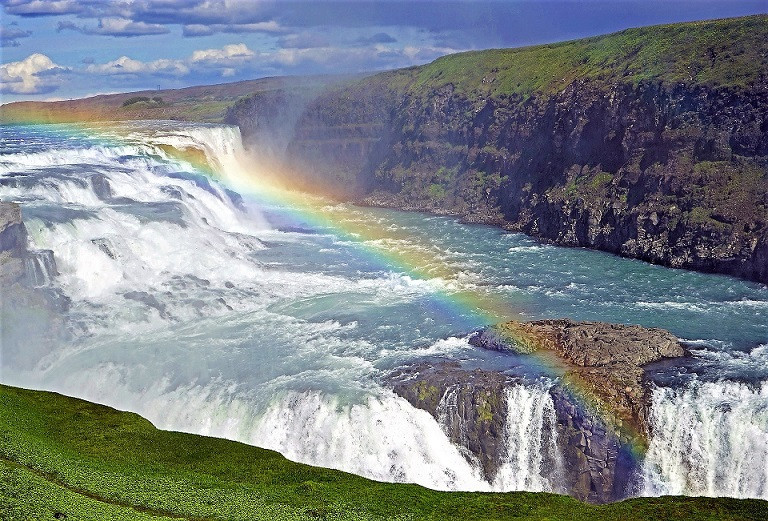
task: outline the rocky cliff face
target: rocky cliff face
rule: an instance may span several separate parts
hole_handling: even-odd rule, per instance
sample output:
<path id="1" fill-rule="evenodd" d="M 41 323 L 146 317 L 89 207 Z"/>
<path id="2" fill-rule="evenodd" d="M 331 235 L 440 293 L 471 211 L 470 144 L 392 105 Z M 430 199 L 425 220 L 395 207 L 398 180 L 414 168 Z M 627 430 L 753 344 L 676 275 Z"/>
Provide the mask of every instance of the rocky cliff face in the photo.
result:
<path id="1" fill-rule="evenodd" d="M 506 452 L 505 427 L 507 406 L 504 389 L 518 381 L 499 372 L 478 370 L 470 371 L 462 370 L 457 363 L 446 362 L 438 365 L 421 364 L 396 371 L 390 378 L 394 391 L 416 407 L 427 411 L 442 423 L 444 430 L 453 443 L 468 450 L 480 465 L 486 480 L 493 481 Z M 454 393 L 451 406 L 455 408 L 455 414 L 446 415 L 442 409 L 448 392 Z"/>
<path id="2" fill-rule="evenodd" d="M 547 473 L 555 488 L 583 500 L 598 503 L 620 500 L 631 495 L 637 482 L 641 454 L 647 436 L 646 411 L 650 404 L 649 389 L 645 381 L 644 366 L 664 358 L 682 356 L 684 352 L 677 338 L 665 331 L 634 326 L 564 320 L 547 320 L 523 323 L 511 322 L 483 330 L 472 337 L 471 342 L 478 347 L 532 356 L 552 367 L 554 382 L 548 390 L 554 407 L 556 442 L 562 465 L 544 461 L 542 471 Z M 463 369 L 456 363 L 441 363 L 436 365 L 422 364 L 397 371 L 389 377 L 394 391 L 415 406 L 429 412 L 440 422 L 451 440 L 468 451 L 468 457 L 474 458 L 489 481 L 493 481 L 505 457 L 508 446 L 508 388 L 524 383 L 520 378 L 496 371 Z M 447 400 L 454 409 L 452 416 L 444 413 Z"/>
<path id="3" fill-rule="evenodd" d="M 309 104 L 296 121 L 295 131 L 285 147 L 293 178 L 311 179 L 311 188 L 377 205 L 455 215 L 469 221 L 497 224 L 563 245 L 590 247 L 669 266 L 727 274 L 768 283 L 768 49 L 764 40 L 765 18 L 678 27 L 678 34 L 652 28 L 642 35 L 622 34 L 536 50 L 495 51 L 467 55 L 422 67 L 384 73 L 327 91 Z M 547 83 L 530 63 L 550 61 L 550 76 L 563 74 Z M 646 64 L 642 56 L 656 44 L 666 46 Z M 663 64 L 656 77 L 640 73 L 655 63 Z M 229 120 L 247 129 L 250 121 L 234 117 Z M 701 40 L 701 47 L 688 49 L 686 42 Z M 543 85 L 528 88 L 520 83 L 531 80 Z M 510 70 L 523 70 L 513 84 Z M 551 58 L 556 50 L 563 53 L 560 62 Z M 524 62 L 515 57 L 527 52 L 532 55 Z M 750 62 L 741 63 L 749 51 L 755 53 Z"/>

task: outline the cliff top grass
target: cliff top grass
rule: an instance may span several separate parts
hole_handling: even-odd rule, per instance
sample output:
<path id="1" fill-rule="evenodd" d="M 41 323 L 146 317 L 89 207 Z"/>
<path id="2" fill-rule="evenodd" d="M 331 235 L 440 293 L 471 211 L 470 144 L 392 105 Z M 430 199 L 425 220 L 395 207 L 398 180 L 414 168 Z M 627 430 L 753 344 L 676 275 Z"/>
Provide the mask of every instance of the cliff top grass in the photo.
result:
<path id="1" fill-rule="evenodd" d="M 0 518 L 4 520 L 53 519 L 104 520 L 143 519 L 250 520 L 334 519 L 469 520 L 523 519 L 552 520 L 716 520 L 763 520 L 768 518 L 768 502 L 756 500 L 669 497 L 636 499 L 605 506 L 586 505 L 568 497 L 541 493 L 440 493 L 416 485 L 381 483 L 338 471 L 291 462 L 275 452 L 225 440 L 155 429 L 149 422 L 138 415 L 51 393 L 0 386 Z"/>
<path id="2" fill-rule="evenodd" d="M 399 76 L 383 76 L 396 90 L 406 88 L 412 93 L 424 93 L 451 84 L 457 92 L 493 95 L 529 95 L 533 93 L 551 94 L 560 91 L 576 80 L 595 81 L 607 84 L 637 84 L 647 81 L 659 81 L 672 84 L 743 87 L 757 80 L 768 72 L 768 15 L 634 28 L 607 35 L 557 43 L 518 48 L 475 51 L 448 55 L 416 69 L 403 69 Z"/>

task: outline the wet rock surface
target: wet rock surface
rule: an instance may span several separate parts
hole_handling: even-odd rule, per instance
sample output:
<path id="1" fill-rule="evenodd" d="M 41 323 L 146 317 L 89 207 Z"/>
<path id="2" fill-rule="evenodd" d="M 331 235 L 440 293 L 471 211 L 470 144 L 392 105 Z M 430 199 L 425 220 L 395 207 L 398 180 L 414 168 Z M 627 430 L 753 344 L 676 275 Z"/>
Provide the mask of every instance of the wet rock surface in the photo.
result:
<path id="1" fill-rule="evenodd" d="M 526 322 L 511 322 L 481 330 L 471 337 L 471 343 L 481 348 L 530 356 L 552 367 L 553 380 L 548 392 L 553 402 L 557 446 L 561 461 L 559 465 L 548 463 L 544 466 L 554 490 L 560 490 L 580 499 L 596 503 L 616 501 L 630 496 L 637 485 L 639 457 L 645 442 L 646 430 L 645 419 L 650 397 L 644 374 L 644 365 L 666 358 L 681 356 L 685 353 L 677 338 L 664 330 L 595 322 L 579 322 L 563 319 Z M 519 420 L 508 418 L 508 387 L 523 384 L 522 378 L 499 371 L 462 369 L 458 363 L 442 362 L 435 364 L 420 364 L 394 372 L 389 380 L 395 392 L 416 407 L 426 410 L 440 422 L 452 442 L 464 448 L 480 465 L 486 478 L 492 482 L 508 449 L 506 422 Z M 450 420 L 443 411 L 448 402 L 456 409 Z"/>
<path id="2" fill-rule="evenodd" d="M 26 251 L 27 233 L 22 221 L 20 205 L 14 203 L 0 202 L 0 276 L 5 286 L 16 282 L 24 276 L 24 268 L 23 259 Z"/>
<path id="3" fill-rule="evenodd" d="M 449 438 L 453 443 L 467 450 L 467 456 L 478 461 L 486 480 L 492 481 L 505 454 L 506 448 L 505 436 L 506 404 L 505 388 L 517 381 L 499 372 L 478 370 L 468 371 L 462 369 L 457 363 L 446 362 L 438 365 L 421 364 L 396 371 L 389 378 L 395 392 L 416 407 L 427 411 L 438 420 Z M 446 414 L 445 407 L 453 408 L 452 414 Z"/>
<path id="4" fill-rule="evenodd" d="M 560 370 L 565 381 L 588 394 L 591 399 L 617 427 L 627 427 L 629 437 L 638 437 L 641 443 L 647 430 L 645 420 L 650 397 L 643 366 L 665 359 L 683 356 L 685 352 L 678 338 L 663 329 L 597 322 L 578 322 L 568 319 L 557 319 L 526 322 L 512 321 L 485 329 L 471 337 L 470 343 L 482 348 L 503 351 L 507 350 L 523 354 L 555 354 L 557 362 L 563 362 Z"/>

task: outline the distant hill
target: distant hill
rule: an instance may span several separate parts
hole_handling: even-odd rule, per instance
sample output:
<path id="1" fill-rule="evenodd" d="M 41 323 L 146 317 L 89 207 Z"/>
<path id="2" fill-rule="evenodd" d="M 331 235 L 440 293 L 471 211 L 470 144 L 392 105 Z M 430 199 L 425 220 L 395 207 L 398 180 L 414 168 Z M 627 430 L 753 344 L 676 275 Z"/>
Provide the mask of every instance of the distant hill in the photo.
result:
<path id="1" fill-rule="evenodd" d="M 255 93 L 287 89 L 303 89 L 311 92 L 351 77 L 347 76 L 273 77 L 222 84 L 195 86 L 177 89 L 149 90 L 96 96 L 80 99 L 51 102 L 14 102 L 0 106 L 0 123 L 21 122 L 57 123 L 64 122 L 115 120 L 160 119 L 212 122 L 221 122 L 228 108 L 241 97 Z"/>

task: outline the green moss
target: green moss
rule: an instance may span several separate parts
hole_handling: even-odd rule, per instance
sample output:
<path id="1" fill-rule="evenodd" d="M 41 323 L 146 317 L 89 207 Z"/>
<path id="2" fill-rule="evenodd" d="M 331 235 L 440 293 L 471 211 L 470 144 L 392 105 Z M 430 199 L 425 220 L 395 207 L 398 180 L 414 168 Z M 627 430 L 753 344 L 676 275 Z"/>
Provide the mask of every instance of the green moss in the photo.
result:
<path id="1" fill-rule="evenodd" d="M 478 417 L 479 421 L 486 423 L 492 422 L 494 415 L 494 409 L 498 407 L 498 400 L 494 393 L 485 391 L 479 398 L 478 411 Z"/>
<path id="2" fill-rule="evenodd" d="M 696 223 L 708 223 L 711 219 L 711 212 L 705 208 L 699 207 L 695 207 L 688 213 L 687 217 L 689 222 Z"/>
<path id="3" fill-rule="evenodd" d="M 611 183 L 614 177 L 611 173 L 601 172 L 593 177 L 590 183 L 592 189 L 595 190 L 602 188 Z"/>
<path id="4" fill-rule="evenodd" d="M 150 102 L 150 98 L 146 96 L 136 96 L 127 99 L 122 103 L 122 107 L 127 107 L 134 104 L 142 102 Z"/>
<path id="5" fill-rule="evenodd" d="M 52 518 L 59 511 L 71 519 L 94 520 L 172 519 L 263 520 L 434 520 L 453 519 L 472 520 L 521 519 L 635 521 L 651 519 L 684 520 L 765 520 L 768 516 L 768 501 L 700 498 L 643 498 L 605 506 L 586 505 L 568 497 L 549 494 L 519 493 L 442 493 L 414 485 L 380 483 L 342 472 L 293 463 L 275 452 L 225 440 L 158 430 L 140 416 L 51 393 L 0 386 L 0 518 L 9 521 Z M 426 386 L 425 393 L 437 392 Z"/>
<path id="6" fill-rule="evenodd" d="M 429 185 L 428 190 L 429 198 L 437 200 L 441 200 L 445 198 L 447 194 L 444 186 L 440 184 L 433 183 Z"/>
<path id="7" fill-rule="evenodd" d="M 436 402 L 440 399 L 438 386 L 430 385 L 424 381 L 420 381 L 417 385 L 418 400 L 422 403 L 429 402 Z"/>

